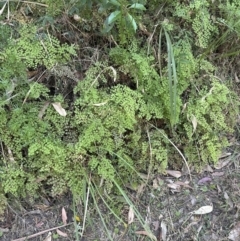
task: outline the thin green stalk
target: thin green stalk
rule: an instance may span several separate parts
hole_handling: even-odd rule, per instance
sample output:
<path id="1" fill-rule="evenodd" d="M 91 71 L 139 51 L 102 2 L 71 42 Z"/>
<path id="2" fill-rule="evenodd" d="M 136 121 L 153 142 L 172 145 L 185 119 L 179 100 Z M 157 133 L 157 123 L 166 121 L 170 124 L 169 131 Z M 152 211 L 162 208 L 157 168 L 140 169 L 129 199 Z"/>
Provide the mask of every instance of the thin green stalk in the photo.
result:
<path id="1" fill-rule="evenodd" d="M 90 189 L 91 195 L 93 199 L 95 206 L 100 218 L 105 229 L 107 233 L 107 235 L 109 239 L 109 240 L 113 241 L 113 240 L 109 232 L 103 217 L 99 208 L 94 194 L 95 194 L 95 190 L 91 183 L 88 185 L 90 185 Z"/>
<path id="2" fill-rule="evenodd" d="M 129 206 L 130 208 L 131 206 L 133 210 L 135 215 L 140 223 L 144 229 L 149 235 L 147 236 L 152 240 L 157 241 L 156 237 L 154 236 L 149 227 L 145 222 L 143 218 L 136 208 L 134 204 L 132 202 L 128 197 L 121 187 L 120 187 L 116 181 L 117 180 L 112 180 L 115 185 L 118 189 L 121 194 L 122 195 Z"/>
<path id="3" fill-rule="evenodd" d="M 178 83 L 177 79 L 176 66 L 174 56 L 173 48 L 170 37 L 167 31 L 164 29 L 167 45 L 168 63 L 168 81 L 170 100 L 170 120 L 172 128 L 176 123 L 177 121 L 176 100 L 177 102 L 177 83 Z"/>
<path id="4" fill-rule="evenodd" d="M 124 224 L 124 227 L 126 225 L 124 221 L 116 214 L 115 213 L 114 211 L 108 204 L 105 200 L 103 196 L 101 194 L 97 188 L 95 184 L 93 185 L 95 185 L 95 189 L 100 197 L 101 197 L 102 200 L 106 206 L 110 211 L 116 218 L 117 219 L 122 223 Z M 110 197 L 109 198 L 110 200 Z"/>

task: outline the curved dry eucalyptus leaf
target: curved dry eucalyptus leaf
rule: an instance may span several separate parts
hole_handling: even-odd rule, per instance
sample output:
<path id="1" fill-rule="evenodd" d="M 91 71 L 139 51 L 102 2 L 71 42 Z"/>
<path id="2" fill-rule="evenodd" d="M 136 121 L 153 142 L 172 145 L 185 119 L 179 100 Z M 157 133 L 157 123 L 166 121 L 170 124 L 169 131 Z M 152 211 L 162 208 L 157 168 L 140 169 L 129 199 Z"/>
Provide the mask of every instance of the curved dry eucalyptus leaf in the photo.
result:
<path id="1" fill-rule="evenodd" d="M 58 228 L 56 231 L 58 234 L 59 235 L 63 237 L 68 237 L 68 235 L 60 230 Z"/>
<path id="2" fill-rule="evenodd" d="M 197 126 L 197 118 L 193 115 L 192 119 L 191 120 L 193 127 L 193 134 L 196 130 Z"/>
<path id="3" fill-rule="evenodd" d="M 67 223 L 67 216 L 66 211 L 64 207 L 62 207 L 62 220 L 64 225 L 68 224 Z"/>
<path id="4" fill-rule="evenodd" d="M 225 197 L 227 204 L 230 206 L 231 210 L 234 206 L 234 205 L 227 193 L 228 192 L 224 192 L 224 199 Z"/>
<path id="5" fill-rule="evenodd" d="M 108 101 L 103 102 L 94 104 L 92 105 L 94 106 L 98 106 L 96 107 L 102 106 L 106 104 L 107 104 Z"/>
<path id="6" fill-rule="evenodd" d="M 229 159 L 224 159 L 226 160 L 223 159 L 218 161 L 218 163 L 213 167 L 218 170 L 229 164 L 230 160 L 231 161 L 230 157 Z"/>
<path id="7" fill-rule="evenodd" d="M 134 207 L 130 206 L 128 214 L 128 225 L 130 225 L 134 220 L 134 213 L 133 208 Z"/>
<path id="8" fill-rule="evenodd" d="M 62 107 L 60 102 L 59 102 L 52 103 L 53 106 L 58 113 L 62 116 L 66 116 L 67 114 L 64 108 Z"/>
<path id="9" fill-rule="evenodd" d="M 180 189 L 180 185 L 175 183 L 171 183 L 167 184 L 168 187 L 177 191 L 181 190 Z"/>
<path id="10" fill-rule="evenodd" d="M 171 176 L 178 178 L 182 176 L 182 173 L 179 171 L 170 170 L 166 170 L 166 173 Z"/>
<path id="11" fill-rule="evenodd" d="M 116 70 L 111 66 L 109 67 L 113 72 L 114 80 L 112 81 L 116 82 L 117 74 Z"/>
<path id="12" fill-rule="evenodd" d="M 212 175 L 212 177 L 220 177 L 224 175 L 226 173 L 222 172 L 213 172 Z"/>
<path id="13" fill-rule="evenodd" d="M 52 241 L 52 233 L 50 231 L 47 236 L 43 241 Z"/>
<path id="14" fill-rule="evenodd" d="M 186 182 L 176 181 L 175 184 L 188 188 L 193 189 L 188 183 L 190 182 Z"/>
<path id="15" fill-rule="evenodd" d="M 159 220 L 155 221 L 153 221 L 152 224 L 154 227 L 154 231 L 157 231 L 159 228 Z"/>
<path id="16" fill-rule="evenodd" d="M 161 224 L 161 240 L 166 241 L 167 232 L 167 228 L 166 224 L 162 221 Z"/>
<path id="17" fill-rule="evenodd" d="M 205 177 L 203 178 L 198 181 L 198 185 L 202 185 L 208 183 L 206 182 L 210 182 L 213 180 L 209 177 Z"/>
<path id="18" fill-rule="evenodd" d="M 155 240 L 153 241 L 157 241 L 156 235 L 155 237 L 151 232 L 143 231 L 137 231 L 134 233 L 138 234 L 148 236 L 149 238 Z"/>
<path id="19" fill-rule="evenodd" d="M 157 179 L 153 179 L 153 188 L 155 189 L 159 188 L 159 183 Z"/>
<path id="20" fill-rule="evenodd" d="M 232 153 L 230 152 L 224 152 L 226 153 L 222 153 L 222 156 L 221 154 L 220 159 L 228 157 L 232 155 Z"/>
<path id="21" fill-rule="evenodd" d="M 210 165 L 206 165 L 203 169 L 202 171 L 206 171 L 212 173 L 213 171 L 212 167 Z"/>
<path id="22" fill-rule="evenodd" d="M 197 215 L 201 215 L 209 213 L 211 213 L 213 209 L 213 206 L 209 206 L 211 205 L 207 206 L 203 206 L 197 210 L 190 213 Z"/>
<path id="23" fill-rule="evenodd" d="M 6 6 L 9 1 L 6 1 L 1 10 L 0 9 L 0 14 L 1 16 Z"/>
<path id="24" fill-rule="evenodd" d="M 240 222 L 239 222 L 235 225 L 234 229 L 231 230 L 229 234 L 228 239 L 235 241 L 240 241 Z"/>
<path id="25" fill-rule="evenodd" d="M 49 102 L 45 102 L 45 103 L 39 112 L 38 117 L 39 119 L 43 119 L 42 118 L 49 105 Z"/>

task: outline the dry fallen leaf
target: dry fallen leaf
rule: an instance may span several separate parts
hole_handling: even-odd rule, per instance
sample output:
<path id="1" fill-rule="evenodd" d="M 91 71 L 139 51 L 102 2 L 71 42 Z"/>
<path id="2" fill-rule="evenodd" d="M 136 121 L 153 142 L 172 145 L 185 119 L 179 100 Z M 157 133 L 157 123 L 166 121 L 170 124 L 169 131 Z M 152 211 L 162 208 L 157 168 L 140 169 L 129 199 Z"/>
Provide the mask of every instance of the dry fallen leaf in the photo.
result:
<path id="1" fill-rule="evenodd" d="M 104 105 L 107 104 L 108 101 L 103 102 L 94 104 L 92 105 L 95 106 L 99 107 Z"/>
<path id="2" fill-rule="evenodd" d="M 52 238 L 51 232 L 49 232 L 47 236 L 43 241 L 51 241 L 52 240 L 51 236 Z"/>
<path id="3" fill-rule="evenodd" d="M 186 228 L 184 228 L 183 232 L 185 233 L 189 233 L 190 228 L 193 226 L 198 224 L 198 222 L 194 221 L 195 222 L 191 222 Z"/>
<path id="4" fill-rule="evenodd" d="M 155 189 L 159 188 L 158 180 L 156 179 L 154 179 L 153 182 L 153 188 Z"/>
<path id="5" fill-rule="evenodd" d="M 138 234 L 148 236 L 149 238 L 154 240 L 157 241 L 157 239 L 151 232 L 143 231 L 137 231 L 134 233 Z"/>
<path id="6" fill-rule="evenodd" d="M 213 172 L 213 170 L 211 166 L 210 165 L 206 165 L 203 169 L 203 171 L 212 172 Z"/>
<path id="7" fill-rule="evenodd" d="M 113 71 L 114 79 L 113 81 L 115 82 L 117 77 L 117 73 L 115 69 L 111 66 L 109 68 Z"/>
<path id="8" fill-rule="evenodd" d="M 64 108 L 62 107 L 60 102 L 59 102 L 52 103 L 53 106 L 56 111 L 62 116 L 66 116 L 67 114 Z"/>
<path id="9" fill-rule="evenodd" d="M 181 190 L 180 189 L 180 185 L 179 185 L 175 183 L 170 183 L 166 185 L 168 186 L 168 187 L 177 191 Z"/>
<path id="10" fill-rule="evenodd" d="M 203 178 L 198 181 L 198 185 L 203 185 L 207 183 L 212 181 L 213 180 L 209 177 L 205 177 Z"/>
<path id="11" fill-rule="evenodd" d="M 191 195 L 190 197 L 191 199 L 191 205 L 194 206 L 195 205 L 197 201 L 196 197 Z"/>
<path id="12" fill-rule="evenodd" d="M 178 178 L 182 176 L 181 172 L 179 171 L 170 170 L 166 170 L 166 173 L 176 178 Z"/>
<path id="13" fill-rule="evenodd" d="M 224 199 L 225 197 L 227 204 L 230 206 L 231 210 L 234 206 L 233 202 L 232 202 L 227 193 L 228 192 L 224 192 Z"/>
<path id="14" fill-rule="evenodd" d="M 235 225 L 234 229 L 231 230 L 229 234 L 228 239 L 235 241 L 240 241 L 240 222 L 239 222 Z"/>
<path id="15" fill-rule="evenodd" d="M 223 160 L 219 160 L 218 163 L 213 167 L 216 169 L 220 169 L 227 165 L 228 165 L 231 160 L 230 157 L 229 159 Z"/>
<path id="16" fill-rule="evenodd" d="M 167 232 L 167 228 L 166 224 L 162 221 L 161 224 L 161 240 L 166 241 Z"/>
<path id="17" fill-rule="evenodd" d="M 143 193 L 144 189 L 146 186 L 146 185 L 147 184 L 143 183 L 137 187 L 137 192 L 136 196 L 137 198 Z"/>
<path id="18" fill-rule="evenodd" d="M 213 209 L 213 206 L 202 206 L 202 207 L 197 210 L 196 210 L 192 212 L 191 213 L 195 215 L 201 215 L 209 213 L 211 213 Z"/>
<path id="19" fill-rule="evenodd" d="M 224 153 L 223 152 L 220 158 L 221 159 L 232 155 L 232 153 L 228 152 Z"/>
<path id="20" fill-rule="evenodd" d="M 0 11 L 0 14 L 1 16 L 7 4 L 9 4 L 7 0 Z"/>
<path id="21" fill-rule="evenodd" d="M 191 121 L 192 121 L 193 129 L 193 134 L 196 130 L 197 126 L 197 119 L 193 114 Z"/>
<path id="22" fill-rule="evenodd" d="M 154 227 L 154 231 L 157 231 L 159 228 L 159 221 L 157 220 L 158 221 L 153 221 L 152 224 Z"/>
<path id="23" fill-rule="evenodd" d="M 40 221 L 42 222 L 38 222 L 35 226 L 38 228 L 39 228 L 44 225 L 44 222 Z"/>
<path id="24" fill-rule="evenodd" d="M 64 207 L 62 207 L 62 220 L 64 225 L 68 224 L 67 223 L 67 216 L 66 211 Z"/>
<path id="25" fill-rule="evenodd" d="M 39 112 L 38 117 L 39 119 L 43 119 L 42 118 L 49 105 L 49 102 L 45 102 L 45 103 Z"/>
<path id="26" fill-rule="evenodd" d="M 133 208 L 134 207 L 130 206 L 128 214 L 128 225 L 130 225 L 134 220 L 134 213 Z"/>
<path id="27" fill-rule="evenodd" d="M 176 181 L 175 184 L 188 188 L 192 189 L 192 187 L 187 183 L 186 182 Z"/>
<path id="28" fill-rule="evenodd" d="M 235 77 L 235 82 L 238 83 L 240 82 L 239 78 L 238 77 L 236 71 L 234 75 Z"/>
<path id="29" fill-rule="evenodd" d="M 222 172 L 213 172 L 212 175 L 214 177 L 219 177 L 224 175 L 226 173 Z"/>
<path id="30" fill-rule="evenodd" d="M 65 233 L 58 229 L 56 230 L 58 234 L 59 235 L 63 237 L 67 237 L 68 235 Z"/>

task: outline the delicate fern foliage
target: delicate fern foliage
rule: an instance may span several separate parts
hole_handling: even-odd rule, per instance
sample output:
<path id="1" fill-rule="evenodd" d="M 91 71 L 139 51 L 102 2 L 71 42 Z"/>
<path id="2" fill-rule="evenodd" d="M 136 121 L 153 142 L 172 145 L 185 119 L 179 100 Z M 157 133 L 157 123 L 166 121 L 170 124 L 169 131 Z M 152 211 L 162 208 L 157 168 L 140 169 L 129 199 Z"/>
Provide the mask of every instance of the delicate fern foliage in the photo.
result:
<path id="1" fill-rule="evenodd" d="M 217 28 L 214 24 L 211 18 L 211 16 L 209 12 L 209 2 L 206 0 L 197 0 L 188 4 L 176 2 L 174 13 L 173 12 L 174 15 L 186 20 L 187 22 L 191 23 L 192 27 L 193 30 L 196 36 L 195 43 L 198 46 L 202 48 L 206 48 L 208 45 L 214 32 L 217 32 Z"/>
<path id="2" fill-rule="evenodd" d="M 201 167 L 208 162 L 216 162 L 221 155 L 221 150 L 229 144 L 225 134 L 233 132 L 233 129 L 235 121 L 235 109 L 238 104 L 234 95 L 225 85 L 220 83 L 216 79 L 211 79 L 212 83 L 210 89 L 203 89 L 199 94 L 199 98 L 193 97 L 189 100 L 185 115 L 189 123 L 185 122 L 184 126 L 187 136 L 187 143 L 185 149 L 185 153 L 191 162 L 199 163 Z"/>

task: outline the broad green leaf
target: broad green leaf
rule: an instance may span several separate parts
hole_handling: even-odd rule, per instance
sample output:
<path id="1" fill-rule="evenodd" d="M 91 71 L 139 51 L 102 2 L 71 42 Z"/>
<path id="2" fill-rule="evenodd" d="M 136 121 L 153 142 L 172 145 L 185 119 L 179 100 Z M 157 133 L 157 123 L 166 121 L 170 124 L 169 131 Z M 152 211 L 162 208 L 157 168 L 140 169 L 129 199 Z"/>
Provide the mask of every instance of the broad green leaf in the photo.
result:
<path id="1" fill-rule="evenodd" d="M 108 26 L 109 25 L 110 25 L 114 22 L 116 21 L 119 16 L 121 12 L 119 10 L 115 10 L 117 11 L 112 12 L 107 19 Z"/>
<path id="2" fill-rule="evenodd" d="M 103 13 L 104 12 L 109 8 L 111 7 L 111 5 L 108 1 L 108 3 L 101 4 L 98 10 L 99 13 Z"/>
<path id="3" fill-rule="evenodd" d="M 137 29 L 137 25 L 136 22 L 132 16 L 132 14 L 131 16 L 128 12 L 126 19 L 127 17 L 127 20 L 132 24 L 132 28 L 133 26 L 135 33 Z"/>
<path id="4" fill-rule="evenodd" d="M 109 2 L 114 5 L 117 6 L 121 6 L 121 4 L 116 0 L 110 0 Z"/>
<path id="5" fill-rule="evenodd" d="M 80 3 L 82 6 L 86 4 L 86 0 L 82 0 Z"/>
<path id="6" fill-rule="evenodd" d="M 143 4 L 135 3 L 133 4 L 128 8 L 131 8 L 141 10 L 146 10 L 146 9 Z"/>
<path id="7" fill-rule="evenodd" d="M 104 23 L 103 26 L 103 30 L 101 31 L 105 34 L 109 32 L 113 27 L 115 23 L 113 22 L 112 24 L 108 24 L 108 18 L 107 18 Z"/>

